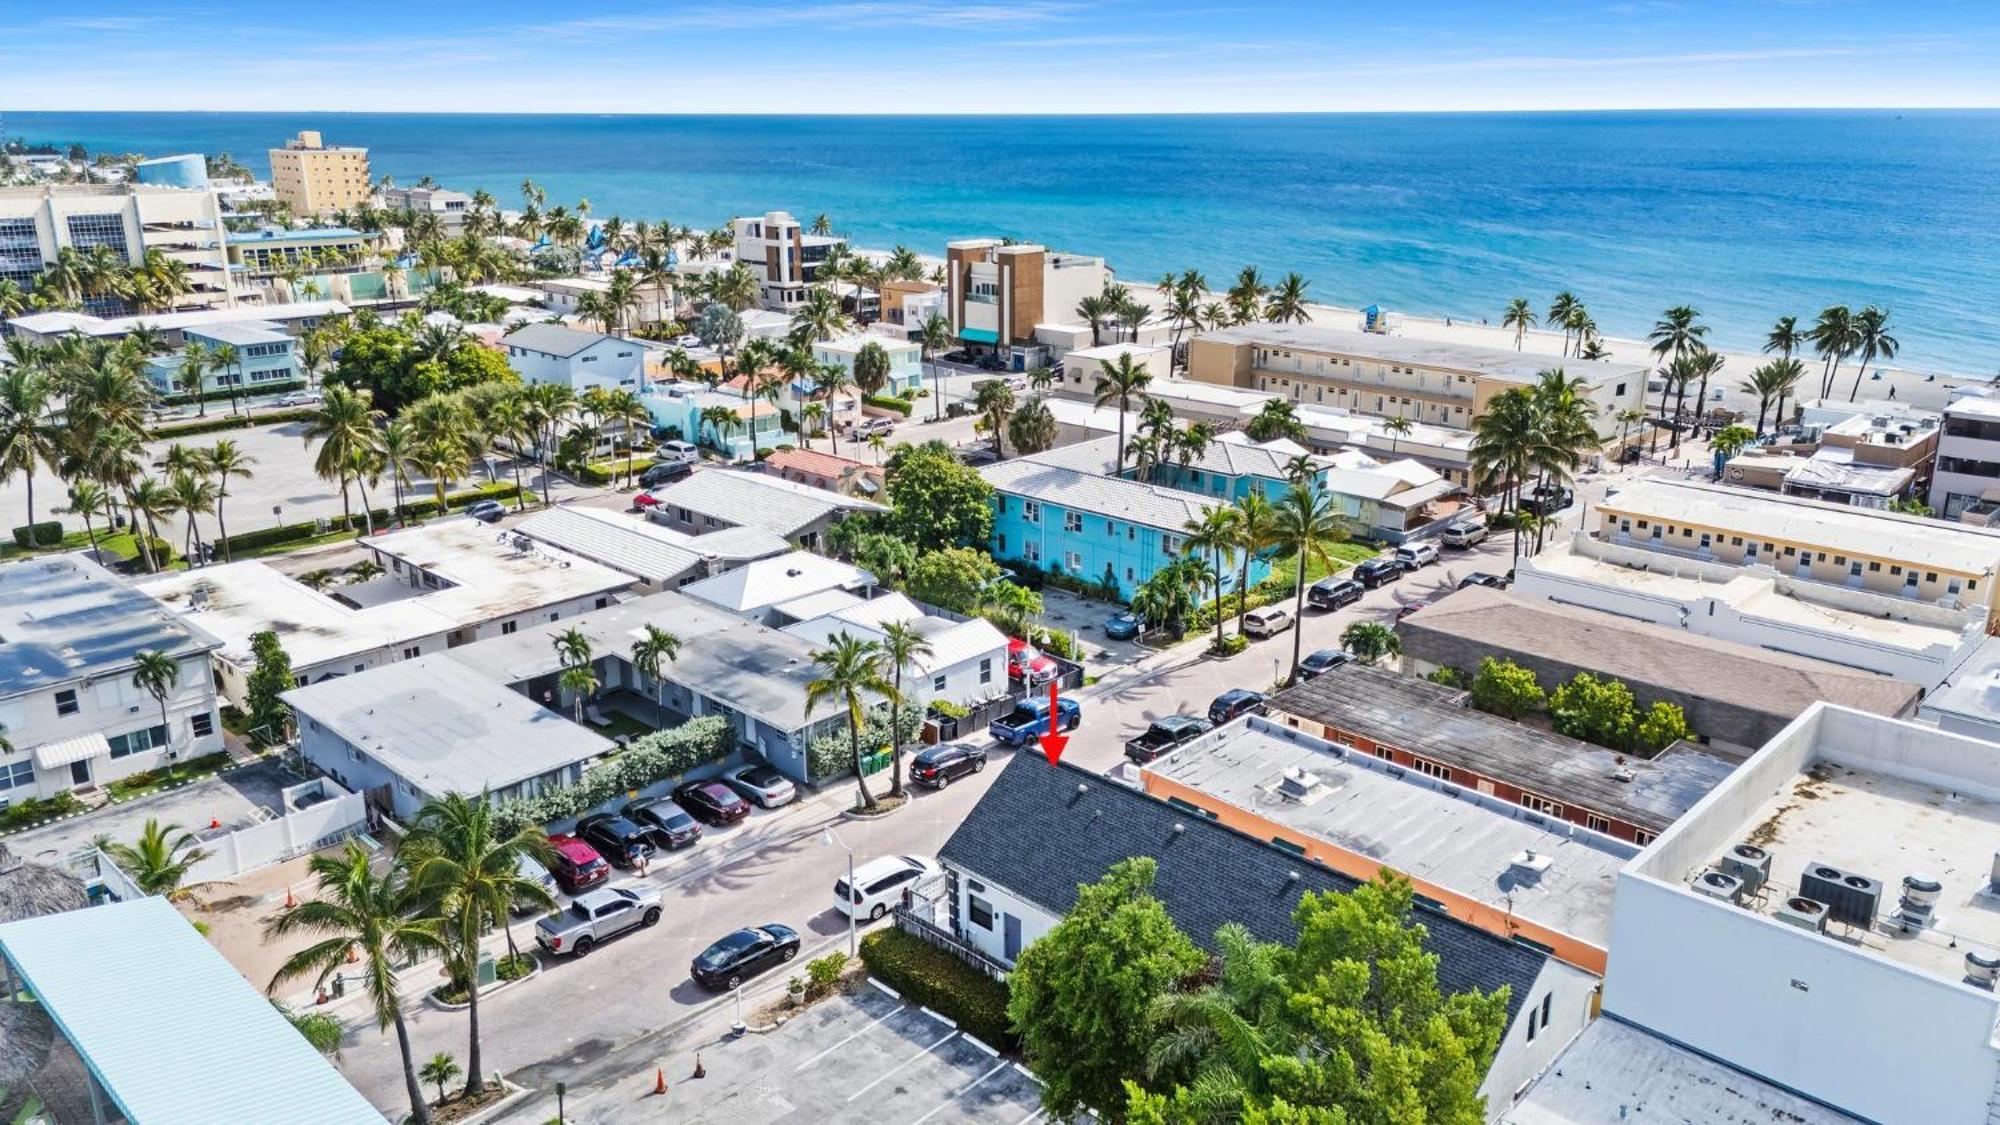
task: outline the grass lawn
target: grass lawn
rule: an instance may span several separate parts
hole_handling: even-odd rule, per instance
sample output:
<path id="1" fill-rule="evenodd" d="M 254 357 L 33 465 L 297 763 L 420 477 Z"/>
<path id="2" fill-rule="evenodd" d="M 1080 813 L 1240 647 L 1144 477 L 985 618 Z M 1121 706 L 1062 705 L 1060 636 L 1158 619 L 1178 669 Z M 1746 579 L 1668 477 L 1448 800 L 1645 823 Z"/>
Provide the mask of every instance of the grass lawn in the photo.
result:
<path id="1" fill-rule="evenodd" d="M 620 713 L 612 713 L 607 716 L 610 721 L 603 725 L 585 724 L 597 733 L 607 738 L 636 737 L 652 733 L 654 728 L 630 716 Z"/>
<path id="2" fill-rule="evenodd" d="M 242 549 L 232 552 L 231 560 L 235 561 L 287 554 L 311 548 L 355 539 L 362 533 L 358 522 L 355 530 L 336 529 L 321 536 Z"/>
<path id="3" fill-rule="evenodd" d="M 1380 554 L 1380 548 L 1364 543 L 1350 541 L 1333 545 L 1327 550 L 1331 567 L 1316 559 L 1308 560 L 1306 581 L 1308 585 L 1330 575 L 1344 572 L 1359 563 Z M 1273 560 L 1271 574 L 1273 580 L 1281 581 L 1286 588 L 1290 590 L 1292 577 L 1296 574 L 1296 556 L 1286 555 Z"/>

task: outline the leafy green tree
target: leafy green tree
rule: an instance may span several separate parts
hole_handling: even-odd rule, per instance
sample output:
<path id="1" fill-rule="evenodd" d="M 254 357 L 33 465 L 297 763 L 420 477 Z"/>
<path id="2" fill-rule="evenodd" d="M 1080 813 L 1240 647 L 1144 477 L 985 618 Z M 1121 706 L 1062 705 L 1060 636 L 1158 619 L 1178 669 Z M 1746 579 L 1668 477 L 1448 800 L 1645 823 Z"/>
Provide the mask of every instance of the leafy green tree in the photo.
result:
<path id="1" fill-rule="evenodd" d="M 246 698 L 251 734 L 257 742 L 268 744 L 284 741 L 292 710 L 279 696 L 295 686 L 291 660 L 273 630 L 263 630 L 252 635 L 250 642 L 255 663 L 247 679 Z"/>
<path id="2" fill-rule="evenodd" d="M 1637 720 L 1635 702 L 1628 686 L 1616 679 L 1601 679 L 1582 671 L 1569 682 L 1556 688 L 1549 699 L 1549 711 L 1554 728 L 1558 733 L 1614 749 L 1625 749 L 1630 745 Z"/>
<path id="3" fill-rule="evenodd" d="M 955 547 L 927 552 L 917 557 L 908 570 L 906 592 L 913 598 L 954 612 L 970 614 L 976 610 L 989 586 L 1000 579 L 1000 567 L 983 551 L 969 547 Z"/>
<path id="4" fill-rule="evenodd" d="M 1157 1000 L 1201 968 L 1204 958 L 1151 892 L 1157 864 L 1151 857 L 1136 857 L 1118 862 L 1097 883 L 1079 888 L 1077 901 L 1062 921 L 1023 951 L 1009 980 L 1009 1013 L 1033 1068 L 1043 1080 L 1043 1105 L 1053 1119 L 1068 1120 L 1085 1108 L 1112 1112 L 1125 1102 L 1123 1079 L 1143 1073 L 1152 1037 L 1150 1015 Z"/>
<path id="5" fill-rule="evenodd" d="M 878 803 L 867 785 L 863 769 L 861 733 L 868 701 L 871 696 L 889 700 L 892 707 L 900 703 L 893 686 L 882 674 L 878 645 L 841 633 L 833 637 L 828 648 L 813 652 L 810 656 L 821 675 L 806 685 L 806 712 L 809 717 L 821 702 L 831 700 L 841 706 L 847 716 L 853 769 L 864 807 L 873 808 Z"/>
<path id="6" fill-rule="evenodd" d="M 1370 664 L 1377 663 L 1388 656 L 1400 653 L 1400 641 L 1392 628 L 1377 622 L 1355 622 L 1346 627 L 1340 637 L 1341 645 L 1358 658 Z"/>
<path id="7" fill-rule="evenodd" d="M 901 447 L 888 459 L 887 499 L 892 509 L 886 529 L 913 544 L 964 547 L 985 545 L 991 537 L 993 525 L 992 487 L 976 470 L 960 462 L 943 443 L 931 442 L 922 445 Z"/>
<path id="8" fill-rule="evenodd" d="M 915 547 L 898 537 L 882 532 L 864 532 L 854 538 L 847 551 L 854 564 L 873 574 L 883 582 L 893 585 L 902 583 L 911 572 L 918 558 Z"/>
<path id="9" fill-rule="evenodd" d="M 1647 758 L 1656 755 L 1676 741 L 1693 737 L 1693 732 L 1687 723 L 1682 709 L 1677 705 L 1664 701 L 1655 701 L 1639 718 L 1634 728 L 1630 750 Z"/>
<path id="10" fill-rule="evenodd" d="M 176 824 L 162 825 L 157 819 L 147 818 L 138 841 L 130 844 L 100 839 L 99 846 L 133 881 L 145 894 L 162 896 L 171 902 L 196 902 L 199 890 L 211 884 L 205 882 L 189 884 L 185 881 L 190 870 L 214 853 L 200 847 L 199 839 Z"/>
<path id="11" fill-rule="evenodd" d="M 1512 719 L 1517 719 L 1541 708 L 1546 702 L 1546 694 L 1537 681 L 1532 671 L 1509 660 L 1499 660 L 1489 656 L 1483 658 L 1471 686 L 1471 702 L 1477 709 Z"/>
<path id="12" fill-rule="evenodd" d="M 445 1085 L 463 1072 L 451 1054 L 447 1052 L 437 1052 L 421 1067 L 420 1076 L 423 1081 L 435 1084 L 439 1092 L 438 1102 L 441 1107 L 446 1099 Z"/>
<path id="13" fill-rule="evenodd" d="M 1019 454 L 1031 454 L 1044 451 L 1054 446 L 1058 435 L 1058 424 L 1041 396 L 1031 398 L 1015 411 L 1007 425 L 1007 437 Z"/>

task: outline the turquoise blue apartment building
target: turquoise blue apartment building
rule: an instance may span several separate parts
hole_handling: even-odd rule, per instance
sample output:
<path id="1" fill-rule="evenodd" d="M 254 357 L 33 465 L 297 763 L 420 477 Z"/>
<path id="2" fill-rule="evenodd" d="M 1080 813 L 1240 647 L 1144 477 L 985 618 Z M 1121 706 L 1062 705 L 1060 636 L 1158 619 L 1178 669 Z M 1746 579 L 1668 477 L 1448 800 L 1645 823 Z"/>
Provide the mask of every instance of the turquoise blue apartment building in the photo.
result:
<path id="1" fill-rule="evenodd" d="M 211 360 L 204 372 L 202 394 L 228 393 L 255 394 L 292 389 L 304 385 L 306 376 L 297 354 L 297 340 L 276 323 L 249 320 L 181 329 L 186 344 L 200 344 L 212 355 L 225 346 L 235 348 L 236 362 L 225 368 Z M 186 358 L 184 350 L 149 360 L 144 374 L 161 395 L 181 395 L 190 389 L 181 386 L 180 374 Z"/>

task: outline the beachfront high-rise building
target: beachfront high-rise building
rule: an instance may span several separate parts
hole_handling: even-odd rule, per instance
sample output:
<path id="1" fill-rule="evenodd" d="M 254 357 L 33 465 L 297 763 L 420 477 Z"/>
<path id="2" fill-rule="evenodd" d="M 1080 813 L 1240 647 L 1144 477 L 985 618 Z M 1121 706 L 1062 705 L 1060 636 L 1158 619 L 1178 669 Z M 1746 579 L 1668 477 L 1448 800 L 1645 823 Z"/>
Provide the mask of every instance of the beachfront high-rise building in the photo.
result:
<path id="1" fill-rule="evenodd" d="M 282 147 L 268 150 L 275 196 L 300 216 L 318 216 L 357 206 L 370 197 L 372 188 L 366 148 L 325 145 L 318 131 L 302 131 Z"/>
<path id="2" fill-rule="evenodd" d="M 991 348 L 1006 358 L 1038 348 L 1038 326 L 1077 322 L 1076 307 L 1084 298 L 1100 293 L 1113 276 L 1102 258 L 1052 252 L 1037 244 L 1007 244 L 997 239 L 954 240 L 947 245 L 946 312 L 956 338 L 972 346 Z"/>
<path id="3" fill-rule="evenodd" d="M 788 212 L 776 211 L 760 216 L 734 218 L 735 259 L 749 267 L 762 281 L 762 304 L 767 308 L 787 312 L 804 302 L 809 289 L 817 279 L 819 268 L 844 240 L 837 236 L 810 233 Z"/>
<path id="4" fill-rule="evenodd" d="M 1557 369 L 1584 382 L 1586 396 L 1594 403 L 1599 432 L 1608 439 L 1620 433 L 1619 412 L 1643 406 L 1648 369 L 1639 364 L 1549 356 L 1302 324 L 1255 323 L 1208 332 L 1190 341 L 1188 376 L 1197 380 L 1282 394 L 1298 403 L 1348 409 L 1359 414 L 1407 418 L 1417 422 L 1468 429 L 1493 397 L 1508 390 L 1534 385 L 1543 371 Z"/>
<path id="5" fill-rule="evenodd" d="M 186 265 L 190 290 L 175 299 L 176 308 L 209 308 L 234 304 L 227 270 L 226 233 L 214 191 L 137 184 L 121 185 L 52 185 L 0 188 L 0 277 L 31 289 L 63 248 L 87 255 L 104 246 L 126 265 L 139 265 L 151 249 Z M 113 316 L 128 311 L 125 301 L 113 296 L 85 297 L 85 312 Z"/>

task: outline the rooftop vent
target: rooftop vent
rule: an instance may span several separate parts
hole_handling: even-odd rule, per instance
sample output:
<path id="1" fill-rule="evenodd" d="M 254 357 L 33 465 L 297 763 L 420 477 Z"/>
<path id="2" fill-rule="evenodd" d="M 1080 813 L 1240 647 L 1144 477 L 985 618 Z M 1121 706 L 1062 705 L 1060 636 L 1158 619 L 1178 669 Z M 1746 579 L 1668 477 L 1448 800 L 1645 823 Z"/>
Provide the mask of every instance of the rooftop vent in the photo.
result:
<path id="1" fill-rule="evenodd" d="M 1621 766 L 1613 770 L 1610 777 L 1617 782 L 1630 783 L 1635 779 L 1636 775 L 1634 771 L 1628 767 Z"/>
<path id="2" fill-rule="evenodd" d="M 1828 911 L 1825 904 L 1802 896 L 1793 896 L 1782 902 L 1774 912 L 1774 917 L 1781 923 L 1818 933 L 1824 933 Z"/>
<path id="3" fill-rule="evenodd" d="M 1303 767 L 1293 767 L 1285 770 L 1283 778 L 1277 787 L 1277 794 L 1281 799 L 1302 804 L 1311 804 L 1333 791 L 1319 775 Z"/>
<path id="4" fill-rule="evenodd" d="M 1722 870 L 1711 868 L 1703 871 L 1691 881 L 1692 888 L 1698 893 L 1709 897 L 1734 903 L 1740 900 L 1744 889 L 1742 880 Z"/>
<path id="5" fill-rule="evenodd" d="M 1554 863 L 1551 857 L 1528 848 L 1509 857 L 1509 869 L 1518 876 L 1536 877 L 1547 871 Z"/>
<path id="6" fill-rule="evenodd" d="M 1994 991 L 1996 979 L 2000 979 L 2000 956 L 1975 950 L 1968 950 L 1965 956 L 1965 971 L 1964 983 L 1990 991 Z"/>

